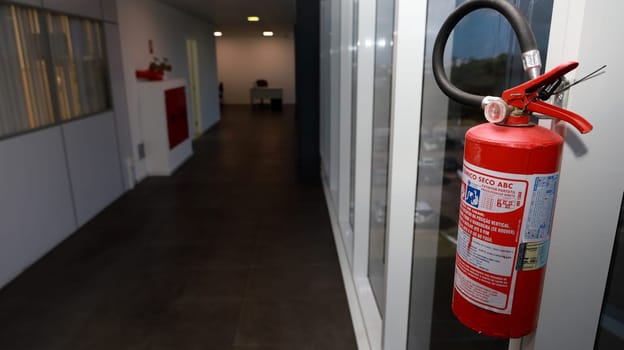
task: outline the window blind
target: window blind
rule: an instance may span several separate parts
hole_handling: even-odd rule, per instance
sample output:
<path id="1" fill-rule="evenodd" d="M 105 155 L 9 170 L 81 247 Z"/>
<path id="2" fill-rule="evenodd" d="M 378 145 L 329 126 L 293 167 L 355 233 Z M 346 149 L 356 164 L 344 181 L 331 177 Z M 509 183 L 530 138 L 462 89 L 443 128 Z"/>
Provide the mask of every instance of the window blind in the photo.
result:
<path id="1" fill-rule="evenodd" d="M 30 8 L 13 5 L 0 5 L 0 138 L 29 130 L 108 110 L 111 106 L 108 88 L 108 76 L 102 26 L 101 22 Z"/>

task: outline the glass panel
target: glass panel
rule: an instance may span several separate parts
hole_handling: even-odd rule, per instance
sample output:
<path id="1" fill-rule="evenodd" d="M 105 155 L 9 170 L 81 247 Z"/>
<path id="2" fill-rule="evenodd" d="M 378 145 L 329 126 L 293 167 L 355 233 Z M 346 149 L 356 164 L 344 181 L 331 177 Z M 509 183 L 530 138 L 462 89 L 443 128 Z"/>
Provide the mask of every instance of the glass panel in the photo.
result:
<path id="1" fill-rule="evenodd" d="M 42 33 L 40 25 L 40 12 L 34 9 L 11 6 L 0 6 L 0 137 L 43 126 L 54 123 L 52 101 L 47 76 L 47 66 L 45 58 L 47 39 Z"/>
<path id="2" fill-rule="evenodd" d="M 624 349 L 624 280 L 620 277 L 624 276 L 624 200 L 621 207 L 620 215 L 613 252 L 601 317 L 600 319 L 595 349 L 599 350 Z"/>
<path id="3" fill-rule="evenodd" d="M 63 15 L 47 14 L 47 25 L 50 38 L 53 66 L 57 87 L 58 102 L 61 119 L 65 120 L 106 110 L 109 106 L 107 89 L 106 70 L 103 46 L 102 29 L 100 23 L 85 19 L 73 18 Z"/>
<path id="4" fill-rule="evenodd" d="M 329 124 L 330 106 L 329 99 L 330 75 L 329 71 L 330 33 L 331 8 L 328 0 L 322 0 L 320 3 L 321 10 L 320 37 L 320 55 L 319 59 L 320 63 L 320 86 L 324 88 L 320 88 L 320 118 L 319 122 L 320 136 L 319 152 L 321 157 L 322 175 L 327 181 L 329 176 L 330 162 L 329 142 L 330 136 Z"/>
<path id="5" fill-rule="evenodd" d="M 13 5 L 0 5 L 0 137 L 9 135 L 53 124 L 58 120 L 64 120 L 95 113 L 110 109 L 111 105 L 109 96 L 102 24 L 95 21 L 70 17 Z"/>
<path id="6" fill-rule="evenodd" d="M 357 111 L 357 85 L 358 81 L 357 72 L 358 48 L 358 34 L 359 4 L 358 0 L 353 0 L 353 21 L 352 28 L 353 32 L 351 49 L 352 51 L 352 79 L 351 112 L 351 145 L 350 168 L 350 181 L 349 214 L 349 222 L 352 232 L 354 227 L 355 180 L 355 165 L 356 143 L 356 127 L 357 119 L 356 115 Z"/>
<path id="7" fill-rule="evenodd" d="M 376 39 L 375 58 L 373 124 L 372 166 L 371 181 L 371 199 L 368 276 L 381 314 L 383 315 L 383 306 L 385 302 L 385 259 L 386 237 L 386 219 L 390 124 L 392 69 L 393 49 L 394 13 L 395 2 L 391 1 L 377 1 L 376 18 Z"/>
<path id="8" fill-rule="evenodd" d="M 417 349 L 428 343 L 430 349 L 508 349 L 508 340 L 490 338 L 480 335 L 461 325 L 454 316 L 451 309 L 459 204 L 464 135 L 467 129 L 485 121 L 481 110 L 464 106 L 448 100 L 439 89 L 433 78 L 431 70 L 431 57 L 434 40 L 442 23 L 453 9 L 464 0 L 444 0 L 428 2 L 426 56 L 424 76 L 420 154 L 418 158 L 417 202 L 414 216 L 415 220 L 414 259 L 408 349 Z M 464 90 L 483 95 L 499 95 L 504 89 L 527 80 L 522 68 L 517 40 L 506 20 L 491 10 L 480 10 L 469 15 L 460 22 L 446 48 L 445 66 L 453 83 Z M 523 11 L 532 25 L 545 63 L 553 0 L 516 0 L 512 2 Z M 431 264 L 428 269 L 435 272 L 429 281 L 417 280 L 417 276 L 422 277 L 423 264 Z M 422 245 L 430 245 L 435 254 L 422 249 Z M 429 290 L 429 300 L 417 299 L 427 294 L 422 290 Z M 422 329 L 431 326 L 429 333 L 424 335 Z"/>

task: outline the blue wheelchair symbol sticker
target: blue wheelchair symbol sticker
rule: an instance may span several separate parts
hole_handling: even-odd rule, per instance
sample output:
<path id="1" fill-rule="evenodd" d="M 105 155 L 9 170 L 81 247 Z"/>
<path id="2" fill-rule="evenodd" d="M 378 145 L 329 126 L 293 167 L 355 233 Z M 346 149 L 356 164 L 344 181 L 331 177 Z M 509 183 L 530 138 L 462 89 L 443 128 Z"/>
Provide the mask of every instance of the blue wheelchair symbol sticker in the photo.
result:
<path id="1" fill-rule="evenodd" d="M 480 194 L 480 190 L 471 186 L 467 186 L 466 196 L 466 200 L 465 198 L 466 203 L 476 208 L 478 208 L 479 204 Z"/>

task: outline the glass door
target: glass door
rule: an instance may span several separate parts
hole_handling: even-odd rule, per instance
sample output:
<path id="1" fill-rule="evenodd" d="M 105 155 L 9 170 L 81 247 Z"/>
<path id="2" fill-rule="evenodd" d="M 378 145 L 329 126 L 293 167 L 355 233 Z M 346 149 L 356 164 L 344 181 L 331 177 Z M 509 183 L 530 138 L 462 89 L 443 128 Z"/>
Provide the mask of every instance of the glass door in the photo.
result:
<path id="1" fill-rule="evenodd" d="M 622 197 L 624 169 L 616 142 L 624 129 L 617 97 L 623 76 L 619 67 L 624 48 L 614 44 L 621 35 L 621 1 L 607 0 L 595 7 L 587 0 L 571 2 L 548 0 L 508 0 L 522 10 L 532 24 L 547 69 L 571 59 L 582 62 L 578 70 L 567 75 L 570 79 L 579 78 L 604 64 L 610 65 L 608 73 L 573 88 L 566 108 L 585 116 L 596 126 L 590 135 L 580 135 L 568 129 L 564 148 L 560 182 L 538 329 L 532 336 L 512 341 L 483 337 L 459 324 L 450 310 L 457 239 L 458 199 L 465 131 L 483 121 L 482 112 L 450 102 L 438 88 L 431 73 L 432 43 L 443 21 L 461 1 L 359 0 L 353 17 L 347 17 L 338 0 L 323 0 L 322 77 L 323 83 L 322 145 L 324 178 L 327 192 L 338 184 L 332 176 L 339 168 L 349 191 L 342 220 L 353 229 L 353 253 L 351 266 L 344 262 L 345 284 L 357 333 L 371 349 L 482 349 L 503 350 L 589 349 L 593 348 Z M 516 40 L 505 20 L 491 11 L 481 9 L 460 22 L 448 44 L 444 61 L 449 78 L 462 89 L 484 95 L 498 95 L 506 88 L 527 80 L 521 68 Z M 351 86 L 354 99 L 343 101 L 336 84 L 336 51 L 339 19 L 353 25 L 357 49 L 351 78 L 340 74 L 339 84 Z M 609 346 L 603 338 L 612 334 L 618 301 L 607 295 L 598 346 Z M 353 123 L 346 128 L 335 120 L 337 101 L 349 103 L 354 111 L 340 118 L 353 117 Z M 353 134 L 353 138 L 339 149 L 352 157 L 338 168 L 336 135 Z M 337 216 L 334 193 L 330 193 L 330 210 Z"/>
<path id="2" fill-rule="evenodd" d="M 359 37 L 358 33 L 359 17 L 359 4 L 358 0 L 354 0 L 352 9 L 353 19 L 352 27 L 353 33 L 351 47 L 352 54 L 351 71 L 351 75 L 352 79 L 351 84 L 351 127 L 350 132 L 351 134 L 349 180 L 349 205 L 348 220 L 351 230 L 353 230 L 355 223 L 355 189 L 356 167 L 356 145 L 357 123 L 358 69 L 358 45 Z"/>
<path id="3" fill-rule="evenodd" d="M 369 252 L 368 275 L 373 292 L 380 312 L 383 318 L 386 291 L 385 284 L 386 242 L 387 238 L 386 219 L 388 196 L 389 149 L 390 139 L 393 56 L 394 11 L 395 5 L 394 0 L 388 1 L 377 1 L 376 23 L 374 84 L 372 158 L 371 182 Z"/>
<path id="4" fill-rule="evenodd" d="M 502 350 L 508 348 L 508 340 L 489 338 L 478 334 L 460 324 L 451 311 L 451 303 L 456 247 L 462 163 L 465 133 L 471 127 L 485 121 L 481 110 L 464 106 L 449 100 L 438 88 L 431 71 L 431 58 L 434 40 L 441 25 L 451 11 L 464 1 L 448 0 L 444 1 L 429 1 L 427 17 L 427 29 L 419 155 L 414 161 L 418 164 L 417 190 L 414 217 L 414 237 L 412 279 L 412 295 L 409 326 L 408 349 L 483 349 Z M 528 80 L 523 70 L 516 38 L 507 21 L 492 10 L 478 10 L 460 21 L 447 45 L 445 63 L 447 73 L 454 84 L 464 90 L 475 94 L 498 96 L 504 89 Z M 553 0 L 514 0 L 514 4 L 526 15 L 534 29 L 543 61 L 546 61 Z"/>

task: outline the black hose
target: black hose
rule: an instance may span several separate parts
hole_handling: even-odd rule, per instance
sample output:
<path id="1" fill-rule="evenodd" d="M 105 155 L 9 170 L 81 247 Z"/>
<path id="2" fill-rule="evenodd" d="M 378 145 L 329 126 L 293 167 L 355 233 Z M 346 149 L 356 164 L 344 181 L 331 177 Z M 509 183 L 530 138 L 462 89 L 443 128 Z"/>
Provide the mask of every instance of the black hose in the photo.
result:
<path id="1" fill-rule="evenodd" d="M 444 69 L 443 59 L 445 47 L 449 36 L 452 30 L 463 17 L 476 10 L 484 8 L 489 8 L 495 10 L 504 16 L 511 25 L 519 40 L 521 51 L 525 52 L 538 49 L 535 37 L 529 23 L 522 13 L 513 5 L 505 0 L 469 0 L 458 7 L 452 12 L 443 24 L 437 36 L 433 50 L 433 58 L 432 66 L 435 79 L 442 91 L 450 98 L 460 103 L 476 107 L 480 107 L 484 96 L 475 95 L 461 90 L 455 86 L 449 81 Z"/>

